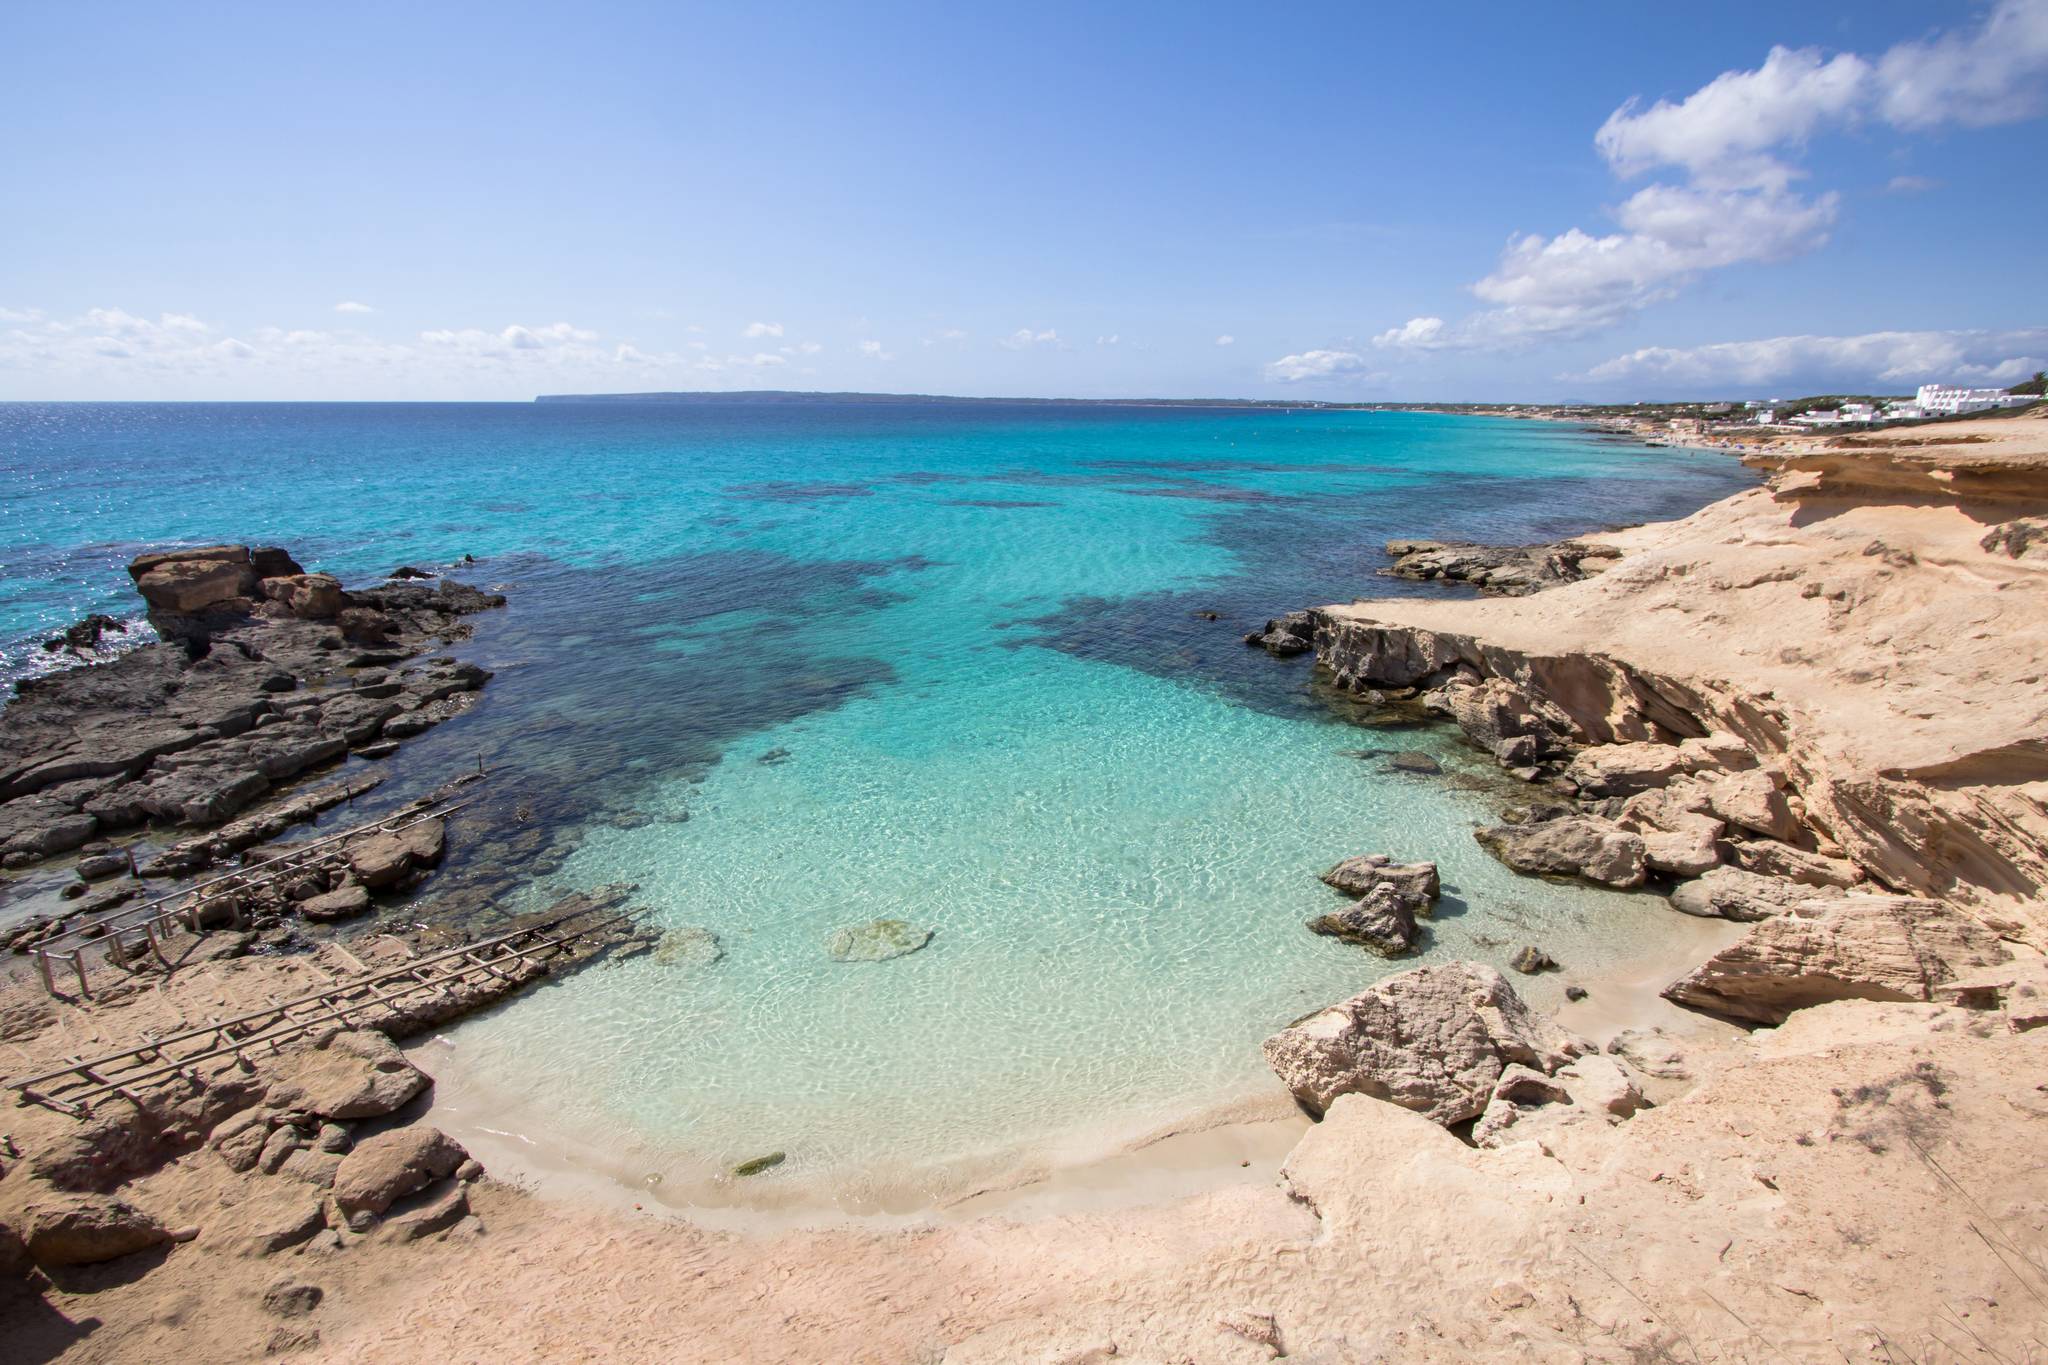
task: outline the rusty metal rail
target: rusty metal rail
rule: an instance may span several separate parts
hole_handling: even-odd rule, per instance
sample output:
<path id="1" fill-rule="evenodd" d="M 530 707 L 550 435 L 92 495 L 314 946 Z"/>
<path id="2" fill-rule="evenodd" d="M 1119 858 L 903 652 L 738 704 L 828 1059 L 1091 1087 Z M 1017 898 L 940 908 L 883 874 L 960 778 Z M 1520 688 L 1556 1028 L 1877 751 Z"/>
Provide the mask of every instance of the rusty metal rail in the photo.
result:
<path id="1" fill-rule="evenodd" d="M 87 956 L 90 949 L 100 948 L 109 964 L 126 969 L 131 961 L 148 954 L 168 970 L 173 965 L 163 949 L 166 936 L 181 927 L 198 936 L 206 931 L 210 910 L 225 903 L 234 926 L 241 926 L 239 894 L 290 877 L 335 866 L 345 858 L 348 841 L 381 833 L 396 833 L 432 818 L 446 818 L 472 803 L 468 801 L 447 805 L 447 795 L 413 803 L 391 815 L 289 848 L 271 857 L 135 905 L 112 907 L 86 922 L 72 926 L 30 947 L 46 992 L 59 995 L 57 981 L 60 964 L 75 977 L 81 997 L 91 993 Z"/>
<path id="2" fill-rule="evenodd" d="M 361 1027 L 376 1023 L 373 1011 L 388 1011 L 393 1018 L 424 997 L 490 978 L 505 979 L 514 964 L 543 963 L 561 955 L 572 943 L 631 920 L 632 913 L 587 906 L 541 923 L 351 978 L 326 989 L 271 1003 L 262 1009 L 158 1037 L 145 1034 L 143 1043 L 89 1058 L 69 1058 L 64 1066 L 0 1082 L 0 1088 L 16 1091 L 18 1104 L 39 1104 L 76 1117 L 89 1117 L 93 1103 L 114 1094 L 140 1103 L 140 1091 L 184 1077 L 199 1079 L 197 1067 L 231 1057 L 246 1067 L 254 1053 L 273 1052 L 330 1025 Z M 576 919 L 602 913 L 604 917 L 579 927 L 567 928 Z"/>

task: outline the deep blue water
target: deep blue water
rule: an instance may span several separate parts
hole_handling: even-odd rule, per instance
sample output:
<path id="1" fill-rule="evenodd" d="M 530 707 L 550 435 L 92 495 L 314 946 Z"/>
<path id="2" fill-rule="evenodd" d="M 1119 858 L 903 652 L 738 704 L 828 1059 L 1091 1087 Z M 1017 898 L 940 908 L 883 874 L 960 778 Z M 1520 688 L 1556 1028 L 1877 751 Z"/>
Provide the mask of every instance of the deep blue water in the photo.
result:
<path id="1" fill-rule="evenodd" d="M 531 895 L 628 878 L 662 925 L 712 928 L 726 955 L 708 967 L 645 961 L 582 976 L 451 1034 L 466 1104 L 513 1122 L 560 1158 L 627 1178 L 662 1172 L 667 1196 L 687 1202 L 723 1161 L 784 1147 L 783 1179 L 834 1193 L 930 1188 L 1018 1149 L 1126 1131 L 1268 1084 L 1255 1050 L 1265 1032 L 1389 969 L 1300 925 L 1333 903 L 1312 873 L 1353 852 L 1437 858 L 1460 893 L 1427 952 L 1500 958 L 1533 933 L 1567 962 L 1590 964 L 1642 937 L 1646 900 L 1513 878 L 1477 851 L 1464 828 L 1487 813 L 1479 766 L 1441 734 L 1377 736 L 1313 689 L 1306 662 L 1278 663 L 1238 639 L 1264 617 L 1306 604 L 1427 588 L 1374 577 L 1394 534 L 1522 541 L 1685 513 L 1750 481 L 1726 456 L 1624 444 L 1553 424 L 1412 414 L 1044 407 L 0 404 L 0 669 L 36 667 L 36 639 L 88 611 L 132 612 L 124 561 L 170 540 L 275 542 L 348 581 L 476 556 L 470 579 L 506 588 L 512 606 L 482 619 L 471 652 L 500 671 L 477 709 L 406 746 L 387 801 L 484 758 L 496 812 L 540 832 L 519 848 L 483 839 L 440 879 L 525 877 Z M 935 927 L 932 947 L 886 965 L 838 965 L 821 948 L 831 929 L 883 916 Z M 1466 785 L 1394 775 L 1357 752 L 1388 742 L 1437 751 Z"/>

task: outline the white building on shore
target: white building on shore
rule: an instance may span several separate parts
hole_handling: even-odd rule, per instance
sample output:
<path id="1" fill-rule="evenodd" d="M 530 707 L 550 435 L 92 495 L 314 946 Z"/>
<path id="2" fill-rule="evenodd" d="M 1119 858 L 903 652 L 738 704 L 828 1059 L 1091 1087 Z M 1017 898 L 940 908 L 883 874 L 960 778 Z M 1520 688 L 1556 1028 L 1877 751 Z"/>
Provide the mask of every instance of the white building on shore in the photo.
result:
<path id="1" fill-rule="evenodd" d="M 2010 395 L 2000 388 L 1969 388 L 1931 384 L 1919 387 L 1916 405 L 1930 415 L 1953 415 L 1997 408 L 2022 406 L 2037 400 L 2023 395 Z"/>

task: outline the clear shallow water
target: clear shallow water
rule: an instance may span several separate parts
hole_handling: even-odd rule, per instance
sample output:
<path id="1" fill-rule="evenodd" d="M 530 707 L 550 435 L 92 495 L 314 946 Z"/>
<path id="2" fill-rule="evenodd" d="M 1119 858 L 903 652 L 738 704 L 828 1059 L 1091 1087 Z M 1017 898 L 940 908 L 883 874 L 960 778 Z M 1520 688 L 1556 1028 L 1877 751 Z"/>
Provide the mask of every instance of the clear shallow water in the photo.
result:
<path id="1" fill-rule="evenodd" d="M 1185 1111 L 1270 1088 L 1255 1044 L 1276 1027 L 1397 967 L 1302 929 L 1337 900 L 1312 875 L 1345 855 L 1376 850 L 1438 860 L 1454 889 L 1423 956 L 1503 957 L 1532 938 L 1580 973 L 1628 952 L 1668 914 L 1658 901 L 1513 878 L 1465 833 L 1494 809 L 1489 772 L 1439 732 L 1374 733 L 1313 688 L 1306 662 L 1278 663 L 1237 640 L 1267 614 L 1407 586 L 1372 576 L 1391 534 L 1526 540 L 1687 511 L 1747 482 L 1724 457 L 1610 443 L 1555 425 L 1417 415 L 1100 409 L 420 406 L 50 406 L 0 406 L 0 635 L 10 669 L 34 657 L 25 641 L 89 610 L 129 610 L 121 564 L 140 545 L 173 540 L 273 540 L 345 578 L 476 554 L 473 578 L 508 585 L 512 608 L 480 622 L 474 652 L 501 671 L 478 709 L 407 746 L 387 802 L 480 755 L 493 767 L 493 812 L 544 829 L 557 848 L 526 895 L 629 879 L 662 926 L 711 928 L 726 951 L 713 966 L 624 963 L 535 994 L 453 1033 L 467 1094 L 495 1093 L 529 1135 L 571 1160 L 629 1178 L 659 1171 L 667 1196 L 687 1201 L 727 1162 L 781 1148 L 790 1158 L 773 1178 L 853 1200 L 939 1187 L 1019 1149 L 1137 1135 Z M 893 963 L 839 965 L 823 951 L 831 930 L 883 916 L 934 928 L 931 947 Z M 1364 749 L 1435 752 L 1447 778 L 1398 776 Z M 457 853 L 442 881 L 455 885 L 515 855 L 490 844 Z"/>

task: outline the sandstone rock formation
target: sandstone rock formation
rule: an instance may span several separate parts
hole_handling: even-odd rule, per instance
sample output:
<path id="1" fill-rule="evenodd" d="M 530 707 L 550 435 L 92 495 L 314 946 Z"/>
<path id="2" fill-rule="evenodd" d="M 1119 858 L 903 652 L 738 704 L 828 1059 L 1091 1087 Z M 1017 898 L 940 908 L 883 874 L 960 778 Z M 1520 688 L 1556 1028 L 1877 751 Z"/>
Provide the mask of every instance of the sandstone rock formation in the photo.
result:
<path id="1" fill-rule="evenodd" d="M 1640 886 L 1646 878 L 1647 852 L 1643 838 L 1600 816 L 1567 816 L 1533 823 L 1482 828 L 1473 832 L 1477 842 L 1500 861 L 1519 872 L 1583 878 L 1606 885 L 1624 888 Z"/>
<path id="2" fill-rule="evenodd" d="M 453 1174 L 469 1157 L 464 1148 L 437 1128 L 419 1124 L 374 1135 L 358 1144 L 343 1158 L 334 1177 L 333 1192 L 338 1207 L 353 1223 L 383 1213 L 399 1200 L 426 1188 L 435 1181 Z"/>
<path id="3" fill-rule="evenodd" d="M 1782 1023 L 1794 1010 L 1835 1000 L 1927 1001 L 1939 986 L 1973 970 L 1998 965 L 2011 956 L 1992 932 L 1968 914 L 1941 902 L 1907 897 L 1852 894 L 1808 900 L 1788 906 L 1783 914 L 1757 923 L 1745 936 L 1663 991 L 1666 998 L 1718 1014 L 1768 1024 Z"/>
<path id="4" fill-rule="evenodd" d="M 1304 1108 L 1320 1115 L 1340 1095 L 1359 1094 L 1387 1100 L 1447 1125 L 1479 1115 L 1506 1065 L 1517 1062 L 1547 1073 L 1587 1050 L 1587 1045 L 1532 1015 L 1506 980 L 1494 969 L 1468 961 L 1417 968 L 1390 978 L 1345 1002 L 1323 1009 L 1265 1040 L 1266 1059 Z"/>

